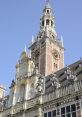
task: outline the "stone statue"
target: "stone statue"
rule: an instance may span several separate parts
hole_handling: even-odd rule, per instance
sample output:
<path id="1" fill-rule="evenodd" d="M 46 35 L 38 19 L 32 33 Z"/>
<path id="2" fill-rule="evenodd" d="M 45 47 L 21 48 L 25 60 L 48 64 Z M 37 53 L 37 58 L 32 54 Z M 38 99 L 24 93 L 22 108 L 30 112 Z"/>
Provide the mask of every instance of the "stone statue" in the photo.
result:
<path id="1" fill-rule="evenodd" d="M 41 75 L 38 79 L 38 81 L 36 87 L 36 94 L 43 94 L 44 92 L 44 77 Z"/>
<path id="2" fill-rule="evenodd" d="M 60 84 L 56 76 L 56 74 L 53 74 L 53 75 L 52 79 L 51 77 L 52 87 L 55 89 L 60 87 Z"/>
<path id="3" fill-rule="evenodd" d="M 67 75 L 67 79 L 69 83 L 75 81 L 76 80 L 76 76 L 74 75 L 70 69 L 71 68 L 67 66 L 65 73 Z"/>

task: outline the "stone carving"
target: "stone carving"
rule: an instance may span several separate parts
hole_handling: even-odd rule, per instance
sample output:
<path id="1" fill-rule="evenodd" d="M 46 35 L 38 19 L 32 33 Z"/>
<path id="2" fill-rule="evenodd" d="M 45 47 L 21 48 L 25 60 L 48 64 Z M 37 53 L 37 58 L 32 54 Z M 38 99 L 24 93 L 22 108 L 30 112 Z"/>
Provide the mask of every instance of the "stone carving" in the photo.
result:
<path id="1" fill-rule="evenodd" d="M 56 76 L 56 74 L 53 74 L 53 77 L 51 79 L 53 89 L 59 88 L 60 86 L 60 84 Z"/>
<path id="2" fill-rule="evenodd" d="M 31 65 L 31 73 L 33 74 L 35 70 L 35 66 L 34 61 Z"/>
<path id="3" fill-rule="evenodd" d="M 38 81 L 36 85 L 36 94 L 43 94 L 45 89 L 44 88 L 44 78 L 45 80 L 44 76 L 40 75 L 38 79 Z"/>
<path id="4" fill-rule="evenodd" d="M 66 76 L 67 74 L 67 79 L 69 83 L 75 81 L 77 79 L 75 75 L 74 75 L 70 69 L 71 68 L 67 66 L 67 67 L 65 71 Z"/>
<path id="5" fill-rule="evenodd" d="M 5 97 L 4 99 L 0 100 L 0 111 L 2 111 L 6 109 L 7 107 L 8 109 L 8 101 L 9 97 Z"/>

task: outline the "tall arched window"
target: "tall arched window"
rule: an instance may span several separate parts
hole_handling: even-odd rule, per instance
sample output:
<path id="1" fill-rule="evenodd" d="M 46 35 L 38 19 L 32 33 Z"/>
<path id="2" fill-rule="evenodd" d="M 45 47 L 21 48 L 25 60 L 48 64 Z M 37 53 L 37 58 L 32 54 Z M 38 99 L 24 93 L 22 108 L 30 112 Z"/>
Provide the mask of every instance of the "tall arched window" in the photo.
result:
<path id="1" fill-rule="evenodd" d="M 46 25 L 49 25 L 49 19 L 46 20 Z"/>
<path id="2" fill-rule="evenodd" d="M 51 25 L 53 28 L 53 21 L 51 21 Z"/>
<path id="3" fill-rule="evenodd" d="M 44 21 L 42 21 L 42 26 L 44 26 Z"/>

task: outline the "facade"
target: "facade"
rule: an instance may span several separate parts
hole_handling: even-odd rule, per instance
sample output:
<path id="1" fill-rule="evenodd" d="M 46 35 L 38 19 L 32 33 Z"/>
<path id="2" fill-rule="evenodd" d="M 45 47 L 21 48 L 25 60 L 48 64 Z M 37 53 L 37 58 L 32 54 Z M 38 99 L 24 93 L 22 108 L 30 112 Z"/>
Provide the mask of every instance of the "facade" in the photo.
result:
<path id="1" fill-rule="evenodd" d="M 82 61 L 81 59 L 78 61 L 68 66 L 64 67 L 64 49 L 63 40 L 58 38 L 55 27 L 55 17 L 54 17 L 52 9 L 49 2 L 47 2 L 43 11 L 43 15 L 40 20 L 40 30 L 38 34 L 36 39 L 32 39 L 32 43 L 30 47 L 29 46 L 30 51 L 30 55 L 25 51 L 22 52 L 20 56 L 19 60 L 16 65 L 16 77 L 15 82 L 13 79 L 10 88 L 10 92 L 8 96 L 4 96 L 0 97 L 0 117 L 82 117 Z M 2 94 L 1 90 L 0 88 L 0 93 Z"/>

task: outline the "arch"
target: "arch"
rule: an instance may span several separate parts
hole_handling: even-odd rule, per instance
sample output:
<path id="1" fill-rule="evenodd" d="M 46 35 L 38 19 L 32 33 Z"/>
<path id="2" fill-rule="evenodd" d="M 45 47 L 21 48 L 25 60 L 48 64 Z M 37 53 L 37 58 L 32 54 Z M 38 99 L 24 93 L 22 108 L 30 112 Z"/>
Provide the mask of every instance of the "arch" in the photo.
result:
<path id="1" fill-rule="evenodd" d="M 51 21 L 51 27 L 53 27 L 53 21 Z"/>
<path id="2" fill-rule="evenodd" d="M 42 22 L 42 26 L 44 26 L 44 19 Z"/>
<path id="3" fill-rule="evenodd" d="M 47 9 L 47 14 L 49 14 L 49 9 Z"/>
<path id="4" fill-rule="evenodd" d="M 50 22 L 48 18 L 46 21 L 46 25 L 49 25 L 49 21 Z"/>

